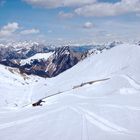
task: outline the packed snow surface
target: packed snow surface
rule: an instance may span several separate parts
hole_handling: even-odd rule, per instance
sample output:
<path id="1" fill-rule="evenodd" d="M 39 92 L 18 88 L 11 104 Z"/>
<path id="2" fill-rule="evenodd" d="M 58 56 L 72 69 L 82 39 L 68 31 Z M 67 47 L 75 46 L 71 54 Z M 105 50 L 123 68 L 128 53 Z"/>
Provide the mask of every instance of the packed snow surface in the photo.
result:
<path id="1" fill-rule="evenodd" d="M 10 80 L 8 81 L 0 81 L 1 101 L 0 108 L 0 138 L 3 140 L 32 140 L 30 139 L 39 140 L 140 140 L 140 73 L 140 46 L 123 44 L 106 51 L 101 54 L 93 55 L 82 61 L 72 68 L 54 78 L 46 79 L 31 76 L 26 82 L 19 73 L 11 73 L 1 65 L 0 78 Z M 41 107 L 32 107 L 30 104 L 42 98 L 45 102 Z M 7 102 L 3 105 L 3 101 L 7 98 Z M 12 105 L 16 103 L 16 107 Z M 17 79 L 15 82 L 14 78 Z"/>

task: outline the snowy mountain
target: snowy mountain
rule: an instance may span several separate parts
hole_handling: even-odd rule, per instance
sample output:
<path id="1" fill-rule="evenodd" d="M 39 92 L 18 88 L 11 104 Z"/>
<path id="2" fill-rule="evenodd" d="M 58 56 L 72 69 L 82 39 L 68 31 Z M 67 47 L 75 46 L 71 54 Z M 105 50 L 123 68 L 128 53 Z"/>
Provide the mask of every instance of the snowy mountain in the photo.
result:
<path id="1" fill-rule="evenodd" d="M 136 45 L 122 44 L 100 53 L 94 53 L 89 56 L 70 69 L 53 78 L 47 79 L 31 76 L 24 75 L 25 77 L 16 69 L 3 66 L 0 67 L 0 97 L 0 109 L 0 135 L 3 140 L 13 140 L 17 139 L 24 140 L 28 140 L 32 139 L 37 140 L 47 140 L 45 139 L 54 140 L 58 139 L 65 140 L 118 140 L 139 140 L 140 136 L 140 124 L 139 120 L 140 116 L 140 62 L 139 64 L 140 56 L 140 46 Z M 37 107 L 32 107 L 32 104 L 40 99 L 44 101 L 43 106 Z"/>
<path id="2" fill-rule="evenodd" d="M 5 58 L 5 55 L 1 55 L 1 58 L 0 63 L 6 66 L 14 67 L 19 69 L 22 73 L 25 73 L 29 75 L 37 75 L 43 77 L 53 77 L 59 74 L 72 67 L 80 61 L 85 58 L 88 52 L 87 49 L 81 50 L 77 49 L 74 47 L 65 46 L 63 47 L 57 48 L 48 50 L 46 48 L 45 51 L 37 51 L 36 52 L 34 48 L 29 48 L 32 50 L 28 50 L 28 52 L 26 55 L 26 56 L 29 54 L 29 51 L 32 52 L 26 59 L 23 59 L 23 57 L 21 57 L 24 51 L 20 50 L 19 58 L 16 54 L 15 56 L 15 52 L 9 48 L 11 52 L 10 53 L 6 51 L 5 50 L 6 56 L 8 53 L 8 57 Z M 17 51 L 16 49 L 16 53 L 18 53 Z M 39 45 L 37 48 L 40 47 Z M 47 50 L 47 53 L 46 51 Z M 12 58 L 9 58 L 10 57 Z"/>
<path id="3" fill-rule="evenodd" d="M 115 42 L 109 43 L 105 45 L 80 45 L 62 46 L 60 47 L 45 45 L 35 42 L 16 42 L 18 43 L 14 43 L 2 44 L 0 46 L 0 64 L 1 64 L 19 69 L 21 73 L 24 73 L 30 75 L 36 75 L 42 77 L 53 77 L 58 75 L 68 69 L 72 67 L 85 58 L 91 55 L 91 54 L 98 53 L 102 52 L 104 50 L 109 49 L 117 45 L 119 43 Z"/>
<path id="4" fill-rule="evenodd" d="M 45 44 L 40 44 L 36 42 L 13 42 L 15 43 L 1 44 L 0 45 L 0 56 L 1 56 L 0 58 L 3 59 L 9 59 L 7 60 L 16 59 L 26 59 L 33 56 L 34 55 L 38 53 L 45 53 L 52 52 L 54 50 L 53 46 L 43 45 Z"/>
<path id="5" fill-rule="evenodd" d="M 22 59 L 20 62 L 20 64 L 21 66 L 26 64 L 30 64 L 35 60 L 43 60 L 41 59 L 47 60 L 53 53 L 54 52 L 49 52 L 47 53 L 38 53 L 34 55 L 33 56 L 26 59 Z"/>

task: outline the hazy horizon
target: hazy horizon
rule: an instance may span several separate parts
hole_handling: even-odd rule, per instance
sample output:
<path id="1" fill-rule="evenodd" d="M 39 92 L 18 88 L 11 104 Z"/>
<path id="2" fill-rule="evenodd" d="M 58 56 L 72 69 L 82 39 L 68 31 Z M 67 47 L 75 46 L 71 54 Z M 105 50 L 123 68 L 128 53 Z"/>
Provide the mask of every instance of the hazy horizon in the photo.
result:
<path id="1" fill-rule="evenodd" d="M 101 43 L 105 43 L 110 42 L 115 40 L 128 42 L 139 41 L 140 35 L 139 29 L 140 21 L 140 0 L 66 0 L 37 0 L 16 0 L 12 1 L 8 0 L 0 0 L 0 42 L 21 41 L 28 41 L 30 40 L 40 42 L 44 42 L 50 44 L 80 44 Z"/>

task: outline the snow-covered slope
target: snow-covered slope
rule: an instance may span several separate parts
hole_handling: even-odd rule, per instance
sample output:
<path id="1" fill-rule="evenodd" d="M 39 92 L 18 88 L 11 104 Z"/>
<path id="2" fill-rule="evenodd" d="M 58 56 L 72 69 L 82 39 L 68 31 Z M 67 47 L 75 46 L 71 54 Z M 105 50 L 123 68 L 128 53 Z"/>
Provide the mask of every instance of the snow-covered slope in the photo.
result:
<path id="1" fill-rule="evenodd" d="M 40 82 L 38 85 L 40 87 L 41 85 L 40 92 L 41 94 L 39 95 L 40 97 L 42 93 L 42 97 L 52 94 L 56 92 L 60 92 L 71 89 L 75 86 L 79 85 L 86 82 L 103 79 L 110 78 L 109 82 L 110 81 L 114 79 L 118 78 L 118 80 L 113 80 L 117 83 L 121 85 L 120 81 L 125 80 L 128 84 L 130 83 L 130 79 L 137 82 L 138 83 L 140 83 L 140 73 L 139 75 L 140 65 L 139 61 L 140 59 L 140 47 L 135 45 L 131 45 L 123 44 L 111 49 L 112 50 L 104 51 L 103 53 L 91 56 L 77 64 L 77 65 L 63 73 L 55 78 L 52 78 L 48 80 L 48 82 L 47 87 L 43 87 L 43 83 Z M 37 95 L 38 96 L 38 93 L 34 93 Z M 34 94 L 34 98 L 36 97 Z M 35 86 L 35 87 L 39 88 L 36 86 Z M 56 86 L 55 87 L 55 88 L 52 87 Z"/>
<path id="2" fill-rule="evenodd" d="M 53 53 L 54 52 L 50 52 L 48 53 L 38 53 L 27 59 L 22 59 L 20 63 L 21 65 L 25 65 L 26 63 L 28 64 L 32 63 L 30 62 L 36 59 L 38 60 L 42 59 L 47 60 Z"/>
<path id="3" fill-rule="evenodd" d="M 54 78 L 43 80 L 45 79 L 39 79 L 39 81 L 34 83 L 30 100 L 34 101 L 49 96 L 48 98 L 44 98 L 45 103 L 40 107 L 32 108 L 31 105 L 24 107 L 20 109 L 7 111 L 4 109 L 0 111 L 1 116 L 0 119 L 0 135 L 2 140 L 28 140 L 32 139 L 37 140 L 47 140 L 45 139 L 54 140 L 118 140 L 139 140 L 140 136 L 140 120 L 139 122 L 140 114 L 140 62 L 139 64 L 140 56 L 140 46 L 123 44 L 113 48 L 100 54 L 91 56 L 67 71 Z"/>
<path id="4" fill-rule="evenodd" d="M 32 94 L 32 89 L 35 82 L 41 78 L 30 76 L 30 77 L 24 74 L 20 74 L 19 70 L 17 69 L 12 68 L 3 66 L 4 65 L 0 65 L 0 108 L 14 107 L 29 103 L 30 99 L 30 95 Z"/>

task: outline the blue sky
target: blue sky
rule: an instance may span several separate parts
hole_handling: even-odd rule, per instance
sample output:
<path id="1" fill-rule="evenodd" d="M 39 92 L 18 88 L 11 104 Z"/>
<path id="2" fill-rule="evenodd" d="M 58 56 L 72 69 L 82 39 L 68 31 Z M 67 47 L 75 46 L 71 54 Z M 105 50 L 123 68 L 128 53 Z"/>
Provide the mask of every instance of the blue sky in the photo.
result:
<path id="1" fill-rule="evenodd" d="M 66 0 L 37 0 L 39 1 L 31 0 L 0 0 L 0 41 L 22 41 L 27 40 L 40 41 L 44 41 L 48 43 L 92 43 L 96 42 L 100 43 L 109 42 L 114 40 L 127 41 L 132 41 L 139 40 L 140 36 L 139 30 L 140 28 L 140 0 Z"/>

